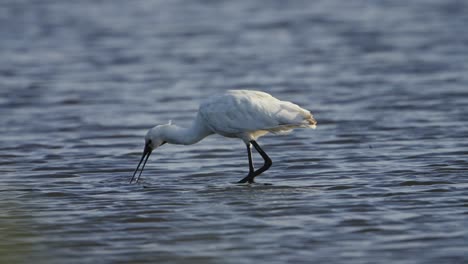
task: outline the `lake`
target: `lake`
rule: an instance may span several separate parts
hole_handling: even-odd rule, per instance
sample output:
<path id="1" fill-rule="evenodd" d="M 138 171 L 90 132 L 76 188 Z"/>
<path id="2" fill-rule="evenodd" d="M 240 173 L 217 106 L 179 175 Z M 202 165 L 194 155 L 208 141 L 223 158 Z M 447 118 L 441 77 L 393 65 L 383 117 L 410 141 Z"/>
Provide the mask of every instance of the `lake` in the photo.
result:
<path id="1" fill-rule="evenodd" d="M 468 2 L 452 0 L 341 1 L 337 0 L 301 1 L 179 1 L 125 0 L 103 1 L 5 0 L 0 6 L 0 263 L 353 263 L 468 263 L 468 33 Z M 164 145 L 153 153 L 138 184 L 128 183 L 140 157 L 147 130 L 157 124 L 189 125 L 203 99 L 229 89 L 251 89 L 265 91 L 281 99 L 294 102 L 312 111 L 318 122 L 317 130 L 299 129 L 288 135 L 268 135 L 258 141 L 273 161 L 273 166 L 251 185 L 234 184 L 248 173 L 248 163 L 244 144 L 239 140 L 213 136 L 191 146 Z M 260 167 L 261 158 L 256 152 L 254 159 Z"/>

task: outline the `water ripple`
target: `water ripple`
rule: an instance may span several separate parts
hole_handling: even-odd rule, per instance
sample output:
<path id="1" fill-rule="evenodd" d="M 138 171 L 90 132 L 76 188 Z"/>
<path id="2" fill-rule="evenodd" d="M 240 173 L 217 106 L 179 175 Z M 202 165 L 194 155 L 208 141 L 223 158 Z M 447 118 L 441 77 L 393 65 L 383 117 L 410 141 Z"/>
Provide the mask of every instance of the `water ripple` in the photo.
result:
<path id="1" fill-rule="evenodd" d="M 11 263 L 66 263 L 78 260 L 83 263 L 354 263 L 464 263 L 468 261 L 467 248 L 468 183 L 466 179 L 467 91 L 467 5 L 462 1 L 313 1 L 274 1 L 269 3 L 254 1 L 94 1 L 3 1 L 0 10 L 0 52 L 3 62 L 0 66 L 0 137 L 0 227 L 3 238 L 0 242 L 0 262 Z M 170 121 L 185 126 L 194 116 L 200 101 L 212 94 L 234 88 L 258 89 L 299 104 L 313 112 L 319 124 L 316 130 L 299 130 L 287 136 L 264 137 L 259 142 L 273 160 L 272 168 L 257 178 L 258 183 L 248 186 L 235 183 L 249 172 L 243 142 L 213 136 L 193 146 L 164 146 L 153 153 L 139 184 L 128 184 L 142 151 L 143 137 L 149 127 Z M 257 168 L 262 159 L 254 153 Z"/>

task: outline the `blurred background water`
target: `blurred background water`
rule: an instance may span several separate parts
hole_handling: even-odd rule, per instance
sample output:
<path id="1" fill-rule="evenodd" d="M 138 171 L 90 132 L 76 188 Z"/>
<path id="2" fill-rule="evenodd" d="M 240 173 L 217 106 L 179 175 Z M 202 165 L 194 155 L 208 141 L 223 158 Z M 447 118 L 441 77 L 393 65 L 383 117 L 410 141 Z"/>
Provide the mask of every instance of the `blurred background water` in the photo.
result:
<path id="1" fill-rule="evenodd" d="M 0 263 L 315 263 L 468 263 L 468 182 L 467 178 L 468 94 L 468 2 L 455 0 L 313 1 L 189 1 L 117 0 L 111 1 L 1 0 L 0 9 Z M 298 130 L 287 136 L 266 136 L 259 141 L 273 161 L 273 167 L 258 178 L 257 182 L 273 184 L 244 186 L 232 184 L 246 175 L 248 163 L 242 141 L 212 136 L 193 146 L 164 146 L 153 154 L 138 186 L 127 184 L 143 149 L 143 136 L 151 126 L 172 121 L 183 126 L 194 117 L 199 103 L 206 97 L 226 90 L 239 88 L 262 90 L 311 110 L 319 121 L 317 130 Z"/>

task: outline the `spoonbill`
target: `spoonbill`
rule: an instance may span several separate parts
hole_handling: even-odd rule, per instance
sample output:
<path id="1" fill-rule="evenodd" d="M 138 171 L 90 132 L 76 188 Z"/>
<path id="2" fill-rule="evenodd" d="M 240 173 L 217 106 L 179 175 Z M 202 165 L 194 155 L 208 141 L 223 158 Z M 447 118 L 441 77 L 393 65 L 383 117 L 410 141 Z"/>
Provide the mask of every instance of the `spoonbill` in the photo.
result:
<path id="1" fill-rule="evenodd" d="M 198 142 L 209 135 L 216 134 L 231 138 L 239 138 L 246 144 L 249 164 L 249 174 L 237 183 L 254 183 L 254 178 L 270 168 L 272 161 L 255 140 L 268 133 L 281 134 L 289 132 L 296 128 L 315 128 L 317 123 L 312 114 L 308 111 L 288 101 L 282 101 L 265 92 L 249 90 L 229 90 L 222 94 L 210 97 L 199 106 L 198 112 L 191 126 L 186 128 L 171 124 L 158 125 L 150 129 L 145 136 L 145 144 L 142 156 L 130 181 L 132 183 L 142 162 L 144 162 L 136 181 L 138 181 L 153 150 L 167 143 L 174 144 L 190 145 Z M 252 159 L 252 144 L 264 161 L 264 165 L 255 171 Z"/>

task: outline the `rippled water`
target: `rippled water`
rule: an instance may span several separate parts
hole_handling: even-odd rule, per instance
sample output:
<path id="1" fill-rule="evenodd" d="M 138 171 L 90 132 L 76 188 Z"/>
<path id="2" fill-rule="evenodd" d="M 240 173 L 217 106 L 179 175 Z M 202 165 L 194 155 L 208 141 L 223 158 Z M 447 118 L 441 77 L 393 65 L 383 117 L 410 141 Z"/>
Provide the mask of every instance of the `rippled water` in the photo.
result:
<path id="1" fill-rule="evenodd" d="M 45 1 L 7 0 L 0 4 L 0 263 L 7 263 L 265 263 L 468 263 L 468 181 L 467 177 L 468 95 L 468 6 L 466 1 L 340 1 L 336 0 L 310 1 Z M 183 125 L 193 118 L 199 102 L 212 94 L 234 88 L 260 89 L 313 110 L 319 125 L 316 130 L 298 130 L 287 136 L 267 136 L 258 141 L 273 160 L 273 167 L 258 178 L 257 182 L 272 184 L 237 185 L 232 183 L 244 177 L 248 170 L 244 146 L 240 141 L 214 136 L 192 146 L 166 145 L 153 154 L 138 186 L 128 184 L 143 147 L 143 136 L 151 126 L 170 121 Z"/>

